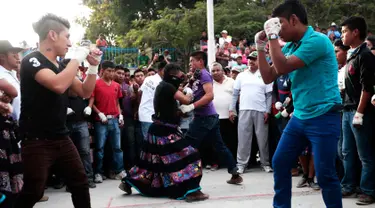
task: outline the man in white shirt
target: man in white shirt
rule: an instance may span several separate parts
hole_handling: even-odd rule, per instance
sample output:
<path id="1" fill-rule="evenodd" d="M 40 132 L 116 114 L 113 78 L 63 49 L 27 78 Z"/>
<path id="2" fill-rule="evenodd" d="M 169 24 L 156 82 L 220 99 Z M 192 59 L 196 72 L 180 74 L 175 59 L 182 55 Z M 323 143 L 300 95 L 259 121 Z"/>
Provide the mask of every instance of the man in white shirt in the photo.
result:
<path id="1" fill-rule="evenodd" d="M 219 39 L 219 43 L 220 47 L 223 47 L 225 42 L 231 43 L 232 41 L 232 37 L 227 34 L 229 33 L 225 30 L 224 29 L 221 33 L 222 37 Z"/>
<path id="2" fill-rule="evenodd" d="M 152 116 L 155 112 L 154 111 L 154 106 L 153 102 L 154 100 L 154 96 L 156 88 L 162 80 L 162 78 L 164 74 L 164 67 L 166 66 L 166 62 L 160 62 L 158 68 L 158 73 L 152 76 L 146 77 L 146 78 L 141 86 L 139 90 L 139 95 L 141 99 L 138 112 L 139 120 L 141 123 L 142 136 L 146 138 L 148 130 L 152 123 Z"/>
<path id="3" fill-rule="evenodd" d="M 272 172 L 272 168 L 270 166 L 268 137 L 268 117 L 271 110 L 272 100 L 272 84 L 265 85 L 258 69 L 257 56 L 257 52 L 254 52 L 249 55 L 249 62 L 250 70 L 247 70 L 239 74 L 234 84 L 234 89 L 232 102 L 230 108 L 230 116 L 236 114 L 235 106 L 238 100 L 239 94 L 240 96 L 238 134 L 238 142 L 237 165 L 240 173 L 244 171 L 250 159 L 253 135 L 253 130 L 255 129 L 257 140 L 260 152 L 261 164 L 265 172 Z"/>
<path id="4" fill-rule="evenodd" d="M 18 94 L 18 96 L 13 99 L 12 103 L 13 111 L 11 115 L 13 119 L 18 121 L 19 120 L 20 112 L 21 95 L 20 90 L 20 82 L 17 76 L 17 71 L 16 71 L 20 66 L 20 61 L 19 54 L 17 54 L 23 50 L 22 48 L 17 48 L 12 46 L 9 41 L 1 40 L 0 41 L 0 71 L 1 77 L 2 77 L 8 82 L 17 90 Z"/>
<path id="5" fill-rule="evenodd" d="M 233 155 L 237 155 L 237 147 L 238 143 L 237 134 L 237 127 L 235 117 L 230 117 L 229 114 L 231 102 L 232 101 L 234 80 L 226 76 L 225 75 L 223 67 L 220 63 L 215 62 L 212 66 L 212 70 L 211 71 L 214 82 L 213 81 L 213 86 L 214 98 L 213 103 L 216 110 L 219 115 L 220 125 L 220 130 L 223 140 Z"/>

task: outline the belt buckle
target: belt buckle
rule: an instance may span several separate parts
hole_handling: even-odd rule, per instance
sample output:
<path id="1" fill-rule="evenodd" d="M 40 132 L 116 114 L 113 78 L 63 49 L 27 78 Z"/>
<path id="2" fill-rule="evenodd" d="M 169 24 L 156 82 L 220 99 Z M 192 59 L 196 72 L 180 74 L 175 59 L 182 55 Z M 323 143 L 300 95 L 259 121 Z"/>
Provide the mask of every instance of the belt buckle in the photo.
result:
<path id="1" fill-rule="evenodd" d="M 107 117 L 106 115 L 107 119 L 113 119 L 115 117 L 112 115 L 107 115 Z"/>

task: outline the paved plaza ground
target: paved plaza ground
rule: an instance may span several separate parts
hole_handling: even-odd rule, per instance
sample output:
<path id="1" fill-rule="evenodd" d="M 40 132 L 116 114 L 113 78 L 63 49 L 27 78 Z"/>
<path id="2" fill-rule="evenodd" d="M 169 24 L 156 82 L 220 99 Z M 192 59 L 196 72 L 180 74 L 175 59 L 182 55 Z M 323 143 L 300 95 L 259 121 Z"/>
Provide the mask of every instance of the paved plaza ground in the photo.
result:
<path id="1" fill-rule="evenodd" d="M 226 184 L 226 180 L 230 177 L 224 169 L 213 171 L 205 170 L 201 185 L 203 189 L 202 191 L 210 195 L 210 199 L 206 201 L 195 203 L 187 203 L 183 201 L 172 200 L 165 198 L 149 198 L 140 196 L 133 188 L 133 195 L 129 196 L 124 195 L 122 191 L 118 189 L 119 181 L 107 180 L 100 184 L 94 189 L 90 189 L 92 205 L 93 208 L 130 208 L 134 207 L 155 208 L 187 208 L 191 207 L 198 208 L 254 208 L 272 208 L 273 186 L 273 178 L 272 174 L 263 172 L 260 168 L 255 168 L 250 170 L 243 175 L 244 179 L 244 183 L 238 186 Z M 292 208 L 323 208 L 324 206 L 320 191 L 313 191 L 308 188 L 300 188 L 302 189 L 293 188 Z M 47 189 L 45 195 L 50 197 L 49 202 L 38 203 L 35 208 L 72 208 L 70 193 L 65 192 L 65 188 L 60 190 Z M 354 199 L 344 199 L 344 208 L 352 208 L 357 207 Z M 293 180 L 293 187 L 297 184 L 300 177 L 295 177 Z M 365 206 L 374 208 L 375 205 Z"/>

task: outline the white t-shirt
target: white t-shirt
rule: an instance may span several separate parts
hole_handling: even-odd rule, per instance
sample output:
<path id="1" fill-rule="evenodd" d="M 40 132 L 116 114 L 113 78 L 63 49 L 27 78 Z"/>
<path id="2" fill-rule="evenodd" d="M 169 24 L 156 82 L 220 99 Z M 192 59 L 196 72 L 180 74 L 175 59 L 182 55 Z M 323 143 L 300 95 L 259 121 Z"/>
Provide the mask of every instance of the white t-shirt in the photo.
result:
<path id="1" fill-rule="evenodd" d="M 232 101 L 233 90 L 234 80 L 225 76 L 223 83 L 219 83 L 214 80 L 213 85 L 214 98 L 213 103 L 216 110 L 219 115 L 219 119 L 228 119 L 229 117 L 229 108 Z"/>
<path id="2" fill-rule="evenodd" d="M 219 40 L 220 47 L 221 45 L 222 47 L 225 43 L 226 42 L 231 43 L 232 41 L 232 37 L 228 35 L 227 38 L 220 37 Z"/>
<path id="3" fill-rule="evenodd" d="M 345 76 L 347 65 L 344 66 L 339 70 L 338 75 L 338 85 L 340 90 L 346 89 L 345 88 Z"/>
<path id="4" fill-rule="evenodd" d="M 240 101 L 239 110 L 254 110 L 260 112 L 267 112 L 266 97 L 266 93 L 272 92 L 273 88 L 273 83 L 266 85 L 264 82 L 258 69 L 254 74 L 249 70 L 241 73 L 237 76 L 234 85 L 234 89 L 240 90 Z"/>
<path id="5" fill-rule="evenodd" d="M 13 111 L 11 115 L 13 119 L 18 120 L 19 120 L 20 115 L 21 101 L 20 82 L 17 77 L 17 75 L 16 71 L 10 71 L 6 69 L 2 66 L 0 64 L 0 78 L 4 79 L 14 87 L 17 91 L 18 95 L 17 97 L 13 99 L 12 103 Z"/>
<path id="6" fill-rule="evenodd" d="M 152 116 L 155 112 L 154 111 L 154 106 L 153 104 L 154 96 L 156 88 L 162 80 L 162 79 L 159 74 L 155 74 L 155 75 L 147 77 L 146 78 L 143 83 L 139 90 L 142 91 L 142 95 L 140 104 L 138 112 L 139 120 L 141 122 L 147 122 L 152 123 Z"/>

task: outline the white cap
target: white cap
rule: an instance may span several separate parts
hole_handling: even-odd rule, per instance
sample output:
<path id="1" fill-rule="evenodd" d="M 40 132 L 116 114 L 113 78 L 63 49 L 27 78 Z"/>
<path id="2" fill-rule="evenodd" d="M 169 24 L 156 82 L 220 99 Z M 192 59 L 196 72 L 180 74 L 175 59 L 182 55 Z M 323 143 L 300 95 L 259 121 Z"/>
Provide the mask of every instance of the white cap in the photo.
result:
<path id="1" fill-rule="evenodd" d="M 231 71 L 235 71 L 240 73 L 242 70 L 243 69 L 239 66 L 233 66 L 231 70 Z"/>
<path id="2" fill-rule="evenodd" d="M 332 21 L 331 26 L 337 26 L 335 22 L 333 22 Z"/>
<path id="3" fill-rule="evenodd" d="M 224 30 L 220 33 L 224 33 L 227 34 L 229 33 L 225 30 Z"/>

